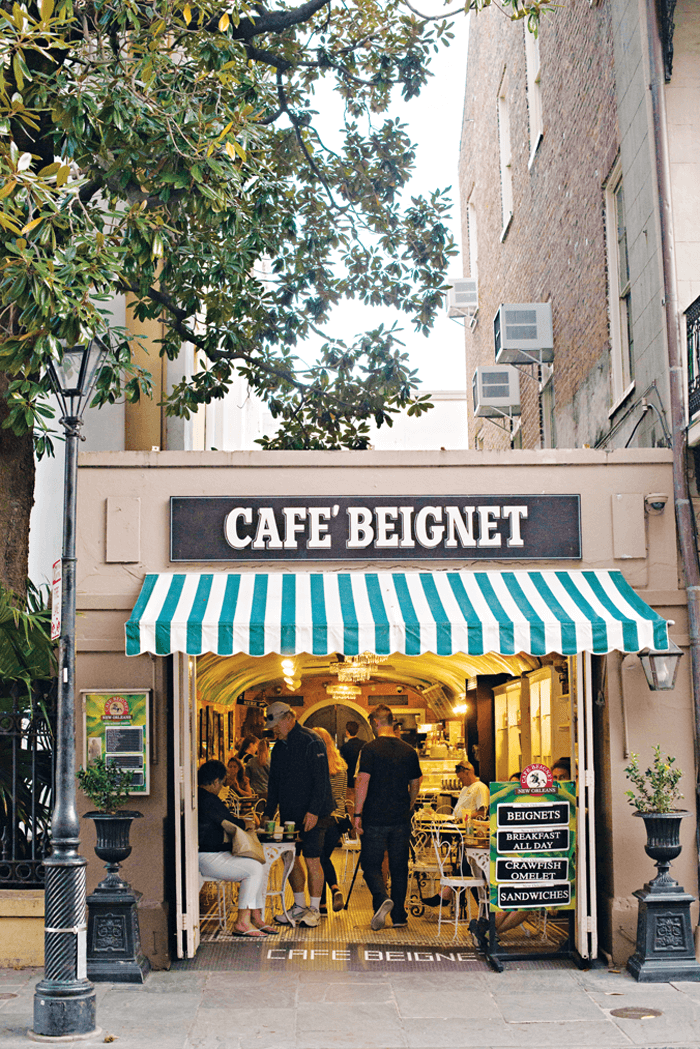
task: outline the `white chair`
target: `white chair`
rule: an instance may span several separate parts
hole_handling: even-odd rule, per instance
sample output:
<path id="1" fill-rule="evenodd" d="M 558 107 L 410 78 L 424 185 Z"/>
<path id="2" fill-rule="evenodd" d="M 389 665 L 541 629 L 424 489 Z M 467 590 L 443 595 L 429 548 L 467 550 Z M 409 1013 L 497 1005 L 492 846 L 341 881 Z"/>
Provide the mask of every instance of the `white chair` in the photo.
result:
<path id="1" fill-rule="evenodd" d="M 440 875 L 440 888 L 447 887 L 451 889 L 454 895 L 454 940 L 458 938 L 462 895 L 468 889 L 472 887 L 483 892 L 484 882 L 481 872 L 478 877 L 451 874 L 448 868 L 455 866 L 460 870 L 463 847 L 463 841 L 461 833 L 455 824 L 453 829 L 447 824 L 433 826 L 431 834 L 433 848 Z M 443 905 L 448 902 L 441 896 L 438 917 L 438 937 L 441 932 Z M 457 840 L 457 853 L 455 857 L 455 830 L 459 836 Z"/>
<path id="2" fill-rule="evenodd" d="M 433 849 L 431 836 L 433 824 L 428 822 L 414 814 L 412 824 L 411 845 L 409 863 L 409 895 L 411 913 L 416 916 L 421 916 L 424 912 L 423 895 L 420 888 L 430 884 L 430 895 L 434 894 L 434 884 L 440 876 L 440 870 L 436 863 Z"/>

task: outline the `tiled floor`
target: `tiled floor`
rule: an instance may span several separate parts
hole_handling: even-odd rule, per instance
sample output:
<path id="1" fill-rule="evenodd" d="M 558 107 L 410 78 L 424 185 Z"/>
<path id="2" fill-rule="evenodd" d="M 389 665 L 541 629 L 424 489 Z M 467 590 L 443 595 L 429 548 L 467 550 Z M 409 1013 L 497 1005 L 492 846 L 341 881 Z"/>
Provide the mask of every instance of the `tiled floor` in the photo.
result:
<path id="1" fill-rule="evenodd" d="M 302 942 L 312 949 L 317 944 L 350 944 L 380 937 L 383 944 L 407 944 L 429 946 L 455 947 L 476 957 L 472 936 L 468 930 L 468 921 L 461 919 L 456 932 L 452 910 L 449 905 L 443 907 L 442 923 L 438 928 L 438 908 L 423 908 L 414 880 L 409 884 L 409 927 L 394 930 L 389 917 L 381 934 L 370 932 L 372 909 L 371 897 L 359 871 L 350 898 L 349 908 L 335 913 L 331 910 L 316 929 L 280 927 L 280 935 L 275 938 L 278 944 Z M 534 912 L 529 920 L 503 937 L 503 945 L 514 949 L 521 947 L 541 952 L 556 950 L 564 935 L 560 926 L 545 918 L 544 912 Z M 214 883 L 206 883 L 200 896 L 201 930 L 202 942 L 229 942 L 237 940 L 230 931 L 236 912 L 236 885 L 227 886 L 226 927 L 222 928 L 218 919 L 217 898 Z M 345 895 L 349 892 L 354 867 L 349 866 L 345 882 L 340 883 Z M 336 852 L 334 859 L 338 873 L 342 877 L 343 859 Z M 470 917 L 476 917 L 476 904 L 469 894 Z M 426 896 L 436 891 L 438 885 L 429 883 L 423 891 Z M 292 907 L 293 899 L 288 887 L 287 906 Z M 272 921 L 272 911 L 268 908 L 267 919 Z"/>

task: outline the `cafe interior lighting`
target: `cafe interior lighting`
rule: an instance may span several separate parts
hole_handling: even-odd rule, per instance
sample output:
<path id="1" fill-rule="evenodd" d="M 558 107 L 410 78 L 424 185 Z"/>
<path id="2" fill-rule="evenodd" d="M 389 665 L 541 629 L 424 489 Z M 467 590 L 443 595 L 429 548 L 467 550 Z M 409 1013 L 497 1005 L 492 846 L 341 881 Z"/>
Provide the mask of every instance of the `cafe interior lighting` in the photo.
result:
<path id="1" fill-rule="evenodd" d="M 345 657 L 343 662 L 332 663 L 330 667 L 331 671 L 337 674 L 339 683 L 349 683 L 368 682 L 377 666 L 386 662 L 388 657 L 378 655 L 369 651 Z"/>
<path id="2" fill-rule="evenodd" d="M 468 707 L 466 703 L 456 704 L 453 708 L 453 713 L 456 715 L 463 715 L 467 713 Z"/>
<path id="3" fill-rule="evenodd" d="M 327 689 L 327 694 L 337 699 L 349 698 L 357 696 L 362 694 L 362 689 L 354 685 L 342 684 L 330 685 Z"/>

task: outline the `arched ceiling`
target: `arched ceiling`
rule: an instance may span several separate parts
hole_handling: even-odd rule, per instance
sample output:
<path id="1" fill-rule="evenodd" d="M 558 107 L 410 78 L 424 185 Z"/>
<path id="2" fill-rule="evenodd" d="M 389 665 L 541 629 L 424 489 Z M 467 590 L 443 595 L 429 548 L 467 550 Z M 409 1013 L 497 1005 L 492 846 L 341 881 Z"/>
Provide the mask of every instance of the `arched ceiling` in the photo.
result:
<path id="1" fill-rule="evenodd" d="M 283 699 L 286 688 L 281 663 L 282 658 L 294 658 L 296 678 L 301 678 L 302 683 L 310 677 L 334 678 L 329 664 L 336 661 L 336 656 L 316 657 L 306 654 L 289 657 L 274 654 L 258 657 L 241 654 L 226 657 L 206 654 L 197 658 L 197 677 L 198 689 L 204 701 L 212 703 L 233 703 L 238 696 L 247 690 L 256 689 L 272 693 L 276 687 L 281 686 Z M 395 653 L 390 656 L 385 664 L 380 664 L 373 670 L 371 683 L 394 682 L 420 691 L 439 682 L 452 698 L 464 692 L 466 678 L 479 675 L 504 673 L 517 676 L 540 665 L 540 659 L 522 653 L 515 656 L 504 656 L 492 653 L 482 656 L 470 656 L 460 653 L 450 656 L 437 656 L 429 652 L 417 657 Z"/>

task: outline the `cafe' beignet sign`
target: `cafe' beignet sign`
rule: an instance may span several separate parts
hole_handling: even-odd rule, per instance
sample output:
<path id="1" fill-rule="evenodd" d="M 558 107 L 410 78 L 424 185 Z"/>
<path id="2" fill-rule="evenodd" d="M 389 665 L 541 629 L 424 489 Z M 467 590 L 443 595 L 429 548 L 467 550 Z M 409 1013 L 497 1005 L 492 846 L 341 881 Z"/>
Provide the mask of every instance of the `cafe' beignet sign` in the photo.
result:
<path id="1" fill-rule="evenodd" d="M 418 558 L 506 560 L 569 560 L 581 558 L 580 519 L 580 496 L 574 495 L 336 497 L 171 497 L 171 561 L 353 560 L 358 559 L 414 560 Z"/>

